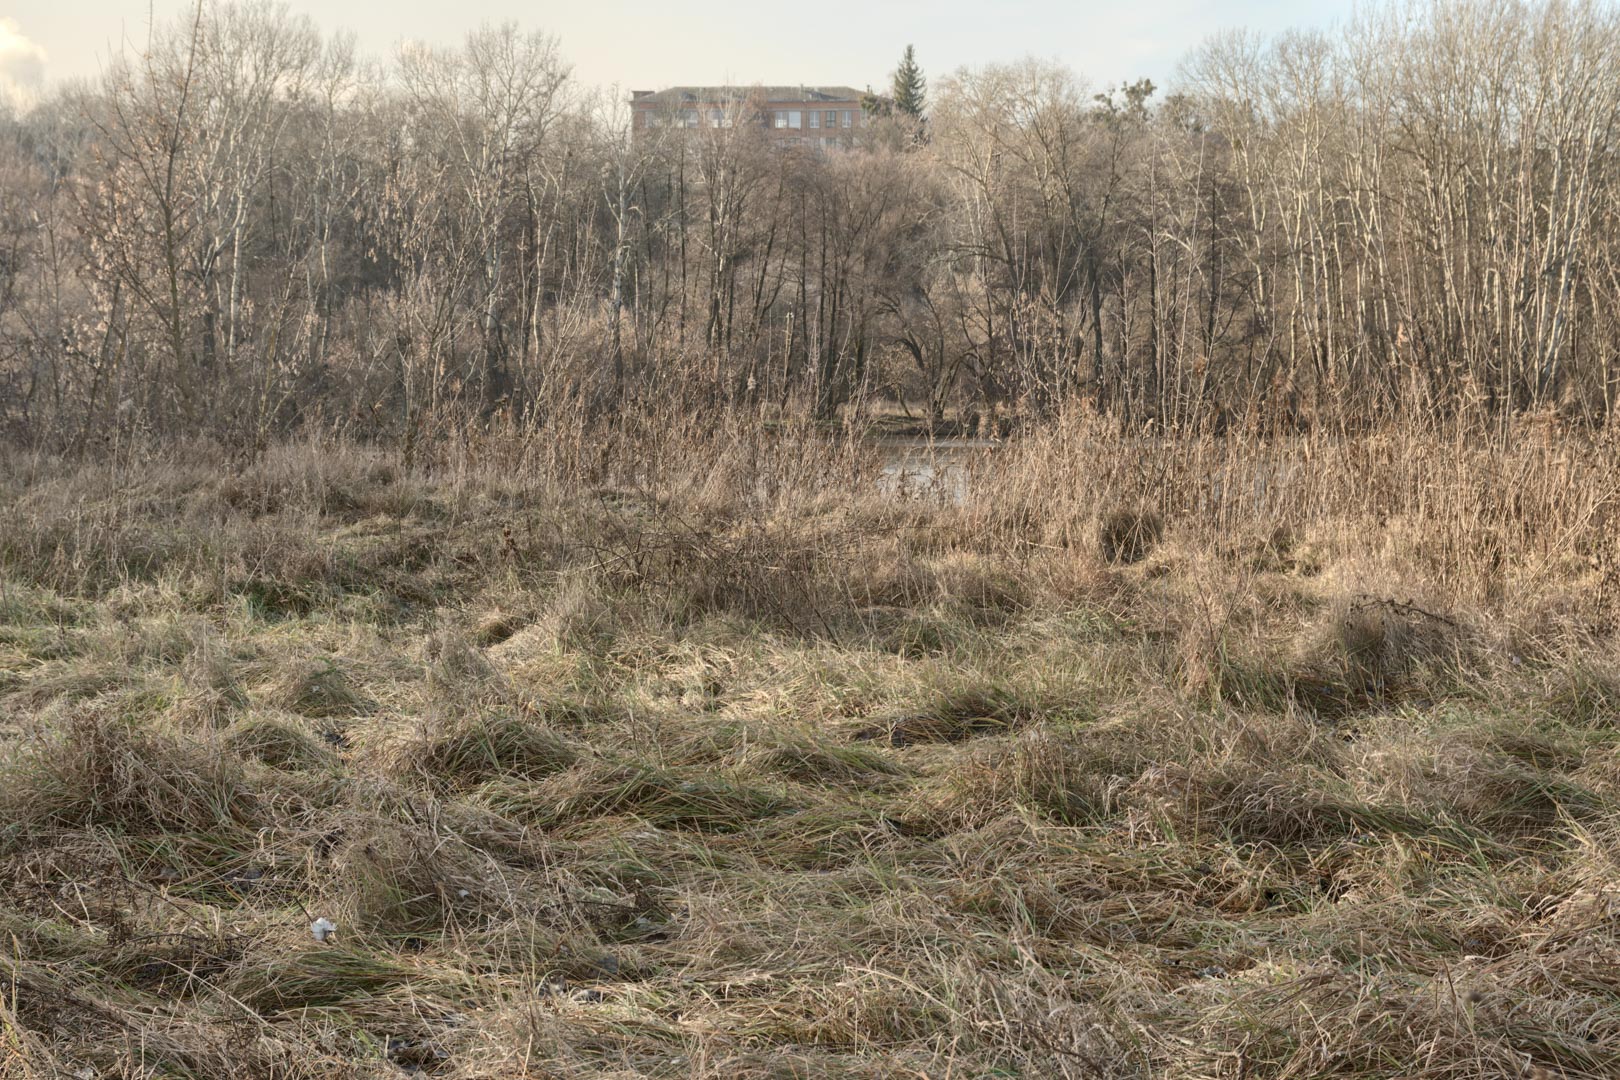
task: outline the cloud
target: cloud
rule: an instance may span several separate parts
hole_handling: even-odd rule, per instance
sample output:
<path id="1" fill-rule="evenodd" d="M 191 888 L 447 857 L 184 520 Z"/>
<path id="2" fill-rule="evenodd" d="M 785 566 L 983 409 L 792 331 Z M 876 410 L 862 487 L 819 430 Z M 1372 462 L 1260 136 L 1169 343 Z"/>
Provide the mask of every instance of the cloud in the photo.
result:
<path id="1" fill-rule="evenodd" d="M 17 22 L 10 18 L 0 16 L 0 100 L 21 106 L 29 105 L 37 96 L 43 85 L 46 57 L 45 50 L 23 34 Z"/>

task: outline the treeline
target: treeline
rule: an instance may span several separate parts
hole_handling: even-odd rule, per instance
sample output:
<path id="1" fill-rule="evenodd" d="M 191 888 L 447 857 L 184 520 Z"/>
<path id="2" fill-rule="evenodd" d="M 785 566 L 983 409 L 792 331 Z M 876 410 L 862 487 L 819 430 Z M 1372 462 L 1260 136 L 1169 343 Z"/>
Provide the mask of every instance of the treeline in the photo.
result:
<path id="1" fill-rule="evenodd" d="M 1188 57 L 1168 96 L 1144 81 L 1096 94 L 1065 68 L 1032 59 L 935 78 L 925 121 L 876 107 L 857 150 L 773 149 L 753 126 L 632 132 L 624 93 L 594 91 L 573 80 L 560 43 L 508 27 L 479 29 L 454 49 L 409 47 L 379 66 L 274 4 L 214 5 L 156 35 L 145 52 L 113 58 L 104 77 L 0 120 L 0 425 L 11 438 L 73 448 L 123 433 L 202 435 L 251 446 L 312 424 L 407 441 L 448 418 L 536 420 L 646 408 L 748 407 L 827 419 L 888 399 L 933 420 L 951 411 L 1037 420 L 1062 408 L 1094 408 L 1136 428 L 1367 426 L 1397 414 L 1476 417 L 1490 425 L 1534 409 L 1603 424 L 1620 398 L 1620 177 L 1620 16 L 1611 4 L 1439 1 L 1370 12 L 1334 32 L 1221 36 Z"/>

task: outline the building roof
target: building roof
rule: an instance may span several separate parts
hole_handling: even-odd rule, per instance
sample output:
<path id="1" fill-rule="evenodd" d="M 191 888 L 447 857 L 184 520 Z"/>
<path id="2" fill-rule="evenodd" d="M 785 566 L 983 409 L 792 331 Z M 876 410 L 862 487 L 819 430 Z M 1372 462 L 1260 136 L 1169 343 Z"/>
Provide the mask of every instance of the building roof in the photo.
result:
<path id="1" fill-rule="evenodd" d="M 633 99 L 636 104 L 660 104 L 709 103 L 746 100 L 757 95 L 767 102 L 846 102 L 859 100 L 865 92 L 847 86 L 675 86 L 655 93 L 639 94 Z"/>

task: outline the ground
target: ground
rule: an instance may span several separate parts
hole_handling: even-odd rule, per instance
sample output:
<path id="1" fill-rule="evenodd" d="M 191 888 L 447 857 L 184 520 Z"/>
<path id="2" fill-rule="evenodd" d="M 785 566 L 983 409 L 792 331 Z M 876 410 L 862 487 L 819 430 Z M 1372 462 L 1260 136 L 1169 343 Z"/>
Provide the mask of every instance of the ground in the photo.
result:
<path id="1" fill-rule="evenodd" d="M 285 446 L 250 462 L 182 455 L 109 466 L 14 457 L 0 494 L 0 1076 L 443 1076 L 1600 1077 L 1620 1074 L 1620 682 L 1603 455 L 1550 447 L 1427 469 L 1370 442 L 1341 466 L 1339 494 L 1314 472 L 1289 499 L 1209 510 L 1210 446 L 1146 475 L 1141 452 L 1077 463 L 1055 442 L 1002 457 L 996 480 L 907 497 L 873 481 L 875 465 L 821 451 L 715 448 L 699 467 L 596 479 L 495 456 L 407 467 L 381 448 Z M 1419 494 L 1405 468 L 1447 485 Z"/>

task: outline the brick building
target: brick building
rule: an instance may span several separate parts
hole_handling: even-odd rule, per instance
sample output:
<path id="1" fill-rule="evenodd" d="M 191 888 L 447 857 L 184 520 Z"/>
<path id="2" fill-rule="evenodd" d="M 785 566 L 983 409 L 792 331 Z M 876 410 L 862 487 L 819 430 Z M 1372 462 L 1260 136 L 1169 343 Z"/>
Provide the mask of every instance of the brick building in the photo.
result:
<path id="1" fill-rule="evenodd" d="M 632 98 L 633 130 L 638 136 L 660 126 L 687 129 L 751 127 L 765 131 L 773 143 L 786 146 L 796 145 L 825 150 L 844 148 L 853 145 L 864 118 L 861 106 L 862 92 L 847 86 L 719 86 L 711 87 L 679 86 L 660 91 L 635 91 Z"/>

